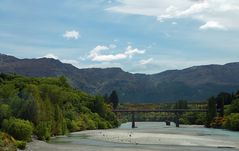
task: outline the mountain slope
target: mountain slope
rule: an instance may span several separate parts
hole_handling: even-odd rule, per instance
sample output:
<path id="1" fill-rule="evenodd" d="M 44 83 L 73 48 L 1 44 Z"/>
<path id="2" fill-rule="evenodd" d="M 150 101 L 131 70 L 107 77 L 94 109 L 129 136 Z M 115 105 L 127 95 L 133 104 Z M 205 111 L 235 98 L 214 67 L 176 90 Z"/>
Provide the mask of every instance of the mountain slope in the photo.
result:
<path id="1" fill-rule="evenodd" d="M 129 102 L 158 102 L 175 101 L 179 99 L 186 99 L 194 101 L 199 101 L 207 99 L 210 96 L 222 91 L 232 92 L 239 89 L 239 63 L 231 63 L 223 65 L 215 65 L 197 66 L 181 70 L 171 70 L 156 74 L 149 75 L 143 74 L 133 74 L 126 72 L 119 68 L 109 68 L 103 69 L 97 68 L 79 69 L 69 64 L 61 63 L 59 60 L 43 58 L 37 59 L 19 59 L 14 57 L 0 54 L 0 72 L 16 73 L 28 76 L 39 77 L 58 76 L 65 75 L 73 86 L 87 92 L 94 94 L 99 94 L 104 95 L 105 93 L 109 93 L 113 90 L 117 90 L 119 96 L 122 101 Z"/>

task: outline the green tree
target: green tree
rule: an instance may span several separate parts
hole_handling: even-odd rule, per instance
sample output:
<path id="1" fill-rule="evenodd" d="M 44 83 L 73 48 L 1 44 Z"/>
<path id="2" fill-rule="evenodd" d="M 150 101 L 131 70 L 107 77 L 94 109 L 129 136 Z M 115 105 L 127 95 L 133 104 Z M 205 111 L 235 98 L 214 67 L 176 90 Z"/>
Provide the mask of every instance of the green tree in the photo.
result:
<path id="1" fill-rule="evenodd" d="M 208 103 L 208 109 L 207 116 L 206 127 L 210 127 L 210 123 L 213 121 L 217 114 L 216 105 L 216 101 L 214 97 L 210 97 L 212 98 L 209 98 Z"/>
<path id="2" fill-rule="evenodd" d="M 109 102 L 112 103 L 113 107 L 113 109 L 116 109 L 118 105 L 119 101 L 119 99 L 116 91 L 115 90 L 113 91 L 112 92 L 109 98 Z"/>

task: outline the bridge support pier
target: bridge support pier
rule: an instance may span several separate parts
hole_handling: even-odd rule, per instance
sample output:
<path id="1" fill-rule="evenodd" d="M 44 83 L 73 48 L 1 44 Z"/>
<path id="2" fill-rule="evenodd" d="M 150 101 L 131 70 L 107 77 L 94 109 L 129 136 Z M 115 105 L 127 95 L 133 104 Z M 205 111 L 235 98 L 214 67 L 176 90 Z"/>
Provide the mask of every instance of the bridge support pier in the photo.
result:
<path id="1" fill-rule="evenodd" d="M 176 127 L 179 127 L 179 122 L 180 124 L 179 119 L 179 113 L 176 113 L 176 120 L 175 121 Z"/>
<path id="2" fill-rule="evenodd" d="M 131 112 L 132 116 L 132 128 L 136 128 L 135 121 L 135 112 Z"/>
<path id="3" fill-rule="evenodd" d="M 166 126 L 170 126 L 170 121 L 168 120 L 164 121 L 166 122 Z"/>

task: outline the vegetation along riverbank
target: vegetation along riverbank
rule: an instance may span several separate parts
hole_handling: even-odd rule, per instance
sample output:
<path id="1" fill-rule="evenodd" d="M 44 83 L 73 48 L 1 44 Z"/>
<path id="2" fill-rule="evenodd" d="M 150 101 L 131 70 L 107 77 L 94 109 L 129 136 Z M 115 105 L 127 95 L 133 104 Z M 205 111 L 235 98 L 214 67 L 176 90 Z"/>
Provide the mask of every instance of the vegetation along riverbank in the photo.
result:
<path id="1" fill-rule="evenodd" d="M 9 74 L 0 74 L 0 131 L 1 129 L 0 138 L 0 150 L 4 150 L 5 146 L 16 147 L 23 149 L 27 142 L 31 141 L 32 136 L 36 136 L 39 140 L 49 140 L 51 136 L 62 135 L 70 132 L 94 129 L 104 129 L 117 127 L 119 124 L 110 104 L 107 104 L 103 97 L 99 96 L 93 96 L 72 88 L 64 77 L 52 78 L 32 78 Z"/>

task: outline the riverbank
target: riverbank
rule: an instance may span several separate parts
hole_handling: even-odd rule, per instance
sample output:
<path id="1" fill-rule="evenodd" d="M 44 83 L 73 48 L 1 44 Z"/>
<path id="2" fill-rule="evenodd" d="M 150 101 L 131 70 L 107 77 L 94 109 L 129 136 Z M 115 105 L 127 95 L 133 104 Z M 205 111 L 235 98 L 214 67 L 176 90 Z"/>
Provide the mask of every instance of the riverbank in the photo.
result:
<path id="1" fill-rule="evenodd" d="M 174 126 L 166 127 L 163 123 L 151 122 L 142 122 L 137 124 L 139 128 L 135 129 L 130 129 L 130 123 L 123 124 L 120 128 L 115 129 L 103 130 L 94 130 L 71 133 L 69 136 L 61 136 L 54 138 L 48 143 L 35 140 L 27 145 L 27 151 L 38 151 L 42 150 L 47 151 L 59 150 L 84 151 L 125 151 L 137 150 L 144 151 L 152 151 L 156 150 L 165 151 L 173 150 L 182 151 L 192 150 L 205 151 L 214 151 L 218 150 L 223 151 L 238 151 L 239 149 L 238 138 L 239 140 L 239 133 L 234 133 L 229 131 L 210 129 L 204 128 L 201 126 L 185 126 L 183 125 L 179 128 L 175 128 Z"/>

